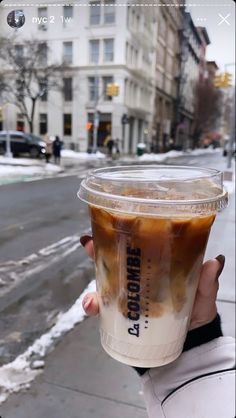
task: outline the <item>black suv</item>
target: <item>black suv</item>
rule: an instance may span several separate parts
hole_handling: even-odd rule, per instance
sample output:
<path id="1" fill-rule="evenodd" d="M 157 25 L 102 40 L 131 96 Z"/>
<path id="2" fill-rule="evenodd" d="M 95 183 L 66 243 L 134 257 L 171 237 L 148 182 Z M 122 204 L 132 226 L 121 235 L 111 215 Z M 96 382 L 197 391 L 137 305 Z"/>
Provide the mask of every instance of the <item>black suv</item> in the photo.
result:
<path id="1" fill-rule="evenodd" d="M 41 138 L 34 135 L 18 131 L 9 131 L 11 151 L 15 157 L 21 154 L 29 154 L 33 158 L 37 158 L 45 154 L 45 149 L 46 145 Z M 7 146 L 6 144 L 7 138 L 7 131 L 0 131 L 0 155 L 5 154 Z"/>

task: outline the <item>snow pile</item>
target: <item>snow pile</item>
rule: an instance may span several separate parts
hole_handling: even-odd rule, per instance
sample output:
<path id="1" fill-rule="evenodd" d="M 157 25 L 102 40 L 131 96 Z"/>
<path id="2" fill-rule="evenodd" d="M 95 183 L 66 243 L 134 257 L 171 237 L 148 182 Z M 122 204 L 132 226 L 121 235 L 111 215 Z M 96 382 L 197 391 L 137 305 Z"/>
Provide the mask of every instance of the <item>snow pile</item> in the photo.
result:
<path id="1" fill-rule="evenodd" d="M 56 324 L 46 333 L 36 340 L 32 346 L 27 349 L 24 353 L 19 356 L 12 362 L 0 368 L 0 404 L 5 401 L 10 394 L 18 392 L 22 389 L 26 389 L 30 387 L 30 384 L 40 372 L 40 369 L 43 365 L 42 357 L 44 357 L 59 337 L 74 328 L 75 325 L 82 321 L 86 316 L 82 306 L 82 301 L 86 293 L 95 291 L 95 280 L 93 280 L 67 312 L 59 314 Z M 36 367 L 40 362 L 40 368 Z"/>
<path id="2" fill-rule="evenodd" d="M 40 163 L 36 161 L 27 161 L 27 159 L 25 164 L 24 159 L 9 159 L 14 161 L 8 161 L 8 165 L 7 163 L 1 159 L 0 162 L 0 184 L 8 183 L 8 181 L 12 182 L 12 180 L 17 180 L 21 181 L 27 179 L 32 179 L 32 177 L 45 177 L 59 173 L 63 171 L 62 167 L 52 164 Z"/>
<path id="3" fill-rule="evenodd" d="M 61 156 L 62 158 L 81 159 L 86 160 L 103 159 L 107 156 L 99 151 L 98 151 L 95 153 L 80 152 L 76 152 L 71 150 L 65 150 L 67 149 L 63 150 L 62 149 Z"/>
<path id="4" fill-rule="evenodd" d="M 29 176 L 40 175 L 44 174 L 57 173 L 61 171 L 61 167 L 51 164 L 46 164 L 48 165 L 40 166 L 26 166 L 6 165 L 0 165 L 0 175 L 1 177 L 8 176 L 17 176 L 24 175 Z"/>
<path id="5" fill-rule="evenodd" d="M 181 151 L 173 151 L 175 150 L 164 153 L 154 154 L 155 153 L 146 154 L 146 153 L 141 156 L 138 157 L 138 160 L 141 161 L 153 161 L 160 162 L 165 160 L 168 158 L 178 157 L 186 154 Z"/>
<path id="6" fill-rule="evenodd" d="M 19 158 L 15 158 L 11 157 L 0 156 L 0 165 L 6 165 L 25 166 L 36 166 L 34 165 L 42 166 L 43 164 L 42 160 L 36 159 Z"/>
<path id="7" fill-rule="evenodd" d="M 218 149 L 209 148 L 205 149 L 197 149 L 193 150 L 181 151 L 172 150 L 165 153 L 153 154 L 155 153 L 146 153 L 141 156 L 137 157 L 139 161 L 154 161 L 160 162 L 165 160 L 168 158 L 173 158 L 183 156 L 187 156 L 191 155 L 195 156 L 202 155 L 217 153 L 222 152 L 221 149 Z"/>

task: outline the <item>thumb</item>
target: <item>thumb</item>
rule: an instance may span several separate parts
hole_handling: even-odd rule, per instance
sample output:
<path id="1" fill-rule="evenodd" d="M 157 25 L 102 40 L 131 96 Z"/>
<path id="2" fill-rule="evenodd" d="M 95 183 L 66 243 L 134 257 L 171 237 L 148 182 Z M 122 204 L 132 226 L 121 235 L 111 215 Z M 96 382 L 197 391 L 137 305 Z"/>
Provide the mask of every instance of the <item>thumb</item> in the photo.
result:
<path id="1" fill-rule="evenodd" d="M 88 316 L 96 316 L 99 312 L 99 310 L 98 297 L 96 292 L 92 292 L 87 294 L 86 294 L 82 302 L 82 305 L 84 310 Z"/>

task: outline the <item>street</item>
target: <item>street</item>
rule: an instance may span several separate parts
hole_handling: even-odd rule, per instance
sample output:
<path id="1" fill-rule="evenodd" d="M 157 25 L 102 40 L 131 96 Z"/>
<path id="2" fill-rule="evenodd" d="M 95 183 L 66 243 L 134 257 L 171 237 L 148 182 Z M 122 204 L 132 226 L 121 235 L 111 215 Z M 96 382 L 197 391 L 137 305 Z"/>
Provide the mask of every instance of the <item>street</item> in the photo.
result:
<path id="1" fill-rule="evenodd" d="M 87 169 L 86 164 L 77 176 L 75 167 L 72 175 L 69 169 L 66 175 L 37 181 L 5 185 L 1 187 L 0 254 L 0 361 L 1 365 L 11 362 L 41 335 L 55 324 L 59 312 L 65 312 L 76 300 L 94 277 L 94 270 L 92 262 L 86 258 L 79 242 L 79 235 L 90 228 L 86 205 L 77 199 L 77 193 L 81 179 L 85 176 Z M 223 328 L 229 335 L 234 335 L 234 325 L 233 321 L 235 305 L 234 260 L 234 228 L 235 228 L 233 195 L 230 195 L 230 207 L 219 215 L 213 227 L 207 251 L 206 258 L 214 257 L 222 253 L 226 255 L 226 265 L 220 281 L 221 286 L 218 299 L 219 312 L 222 314 Z M 193 165 L 224 169 L 227 165 L 220 152 L 201 156 L 188 155 L 167 160 L 168 164 Z M 89 333 L 94 334 L 98 324 L 94 319 L 80 323 L 69 336 L 75 351 L 74 342 L 76 329 L 81 330 L 79 346 L 88 348 L 90 342 Z M 124 417 L 145 417 L 143 402 L 138 393 L 137 383 L 134 383 L 137 408 Z M 90 384 L 90 380 L 93 376 L 91 369 L 87 378 L 84 370 L 84 376 L 87 394 L 94 390 L 97 394 L 97 388 Z M 104 363 L 104 371 L 113 366 L 114 362 L 105 355 L 99 347 L 99 355 Z M 135 405 L 128 399 L 132 392 L 128 395 L 125 389 L 129 409 Z M 119 388 L 120 401 L 125 412 L 124 404 L 121 400 L 124 388 Z M 105 390 L 95 396 L 105 399 Z M 83 384 L 76 387 L 82 397 Z M 97 333 L 91 340 L 99 345 Z M 85 352 L 81 357 L 87 365 L 90 360 L 85 360 Z M 61 346 L 62 342 L 56 349 L 62 354 Z M 115 363 L 115 369 L 120 370 L 120 365 Z M 63 375 L 62 381 L 67 381 L 68 377 Z M 12 412 L 9 417 L 19 417 Z M 136 380 L 128 374 L 127 379 Z M 96 355 L 91 351 L 94 362 Z M 122 365 L 121 373 L 126 368 Z"/>

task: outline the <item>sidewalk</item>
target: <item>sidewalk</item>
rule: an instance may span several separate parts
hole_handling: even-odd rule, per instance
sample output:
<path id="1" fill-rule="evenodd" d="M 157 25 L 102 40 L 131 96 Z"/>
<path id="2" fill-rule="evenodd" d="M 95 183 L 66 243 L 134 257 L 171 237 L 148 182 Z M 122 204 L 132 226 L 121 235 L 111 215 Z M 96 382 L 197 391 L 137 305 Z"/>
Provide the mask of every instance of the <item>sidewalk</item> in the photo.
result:
<path id="1" fill-rule="evenodd" d="M 10 396 L 6 402 L 0 406 L 0 414 L 2 418 L 112 418 L 147 418 L 138 378 L 134 370 L 117 362 L 106 355 L 100 345 L 97 318 L 89 318 L 80 324 L 62 340 L 52 353 L 48 355 L 44 371 L 32 385 L 29 391 Z"/>
<path id="2" fill-rule="evenodd" d="M 106 156 L 106 155 L 98 151 L 94 154 L 90 154 L 85 152 L 77 152 L 69 150 L 62 150 L 61 161 L 61 166 L 54 165 L 52 157 L 52 163 L 46 164 L 45 163 L 44 159 L 16 158 L 8 158 L 4 156 L 0 156 L 0 185 L 17 182 L 35 180 L 55 176 L 63 172 L 68 173 L 73 172 L 75 173 L 81 169 L 86 171 L 91 164 L 91 168 L 95 168 L 105 164 L 112 164 L 116 161 L 109 161 Z M 153 163 L 165 163 L 165 160 L 177 158 L 182 156 L 187 157 L 194 156 L 209 155 L 219 153 L 221 156 L 221 150 L 219 149 L 214 150 L 210 149 L 198 149 L 186 152 L 180 151 L 170 151 L 165 153 L 155 154 L 144 154 L 139 157 L 137 155 L 129 156 L 121 156 L 115 163 L 124 164 L 142 163 L 146 164 Z"/>
<path id="3" fill-rule="evenodd" d="M 53 176 L 63 172 L 63 168 L 50 163 L 46 164 L 44 160 L 40 159 L 13 158 L 9 158 L 0 156 L 0 185 L 5 184 L 24 181 L 30 179 L 34 179 Z"/>

